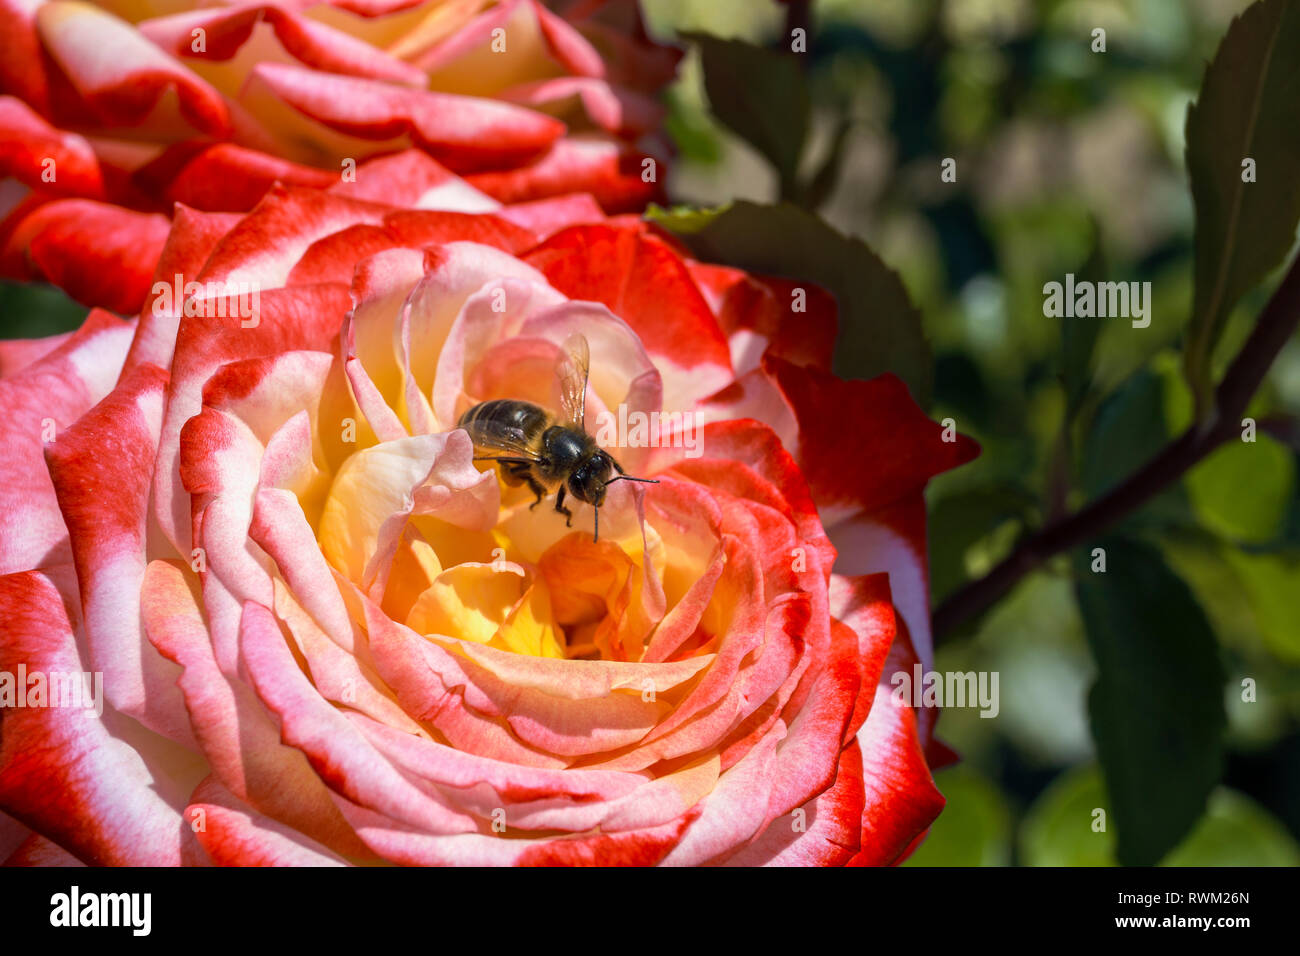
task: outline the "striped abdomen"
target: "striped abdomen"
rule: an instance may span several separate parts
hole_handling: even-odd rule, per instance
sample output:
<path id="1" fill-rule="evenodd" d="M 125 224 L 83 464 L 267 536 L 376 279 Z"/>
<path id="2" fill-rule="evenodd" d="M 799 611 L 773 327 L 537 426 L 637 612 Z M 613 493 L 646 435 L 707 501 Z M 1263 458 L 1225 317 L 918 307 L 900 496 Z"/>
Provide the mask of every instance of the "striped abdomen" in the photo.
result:
<path id="1" fill-rule="evenodd" d="M 481 403 L 470 408 L 459 418 L 458 427 L 465 429 L 476 446 L 524 456 L 537 456 L 541 449 L 541 435 L 552 422 L 551 416 L 539 406 L 522 400 L 500 399 Z"/>

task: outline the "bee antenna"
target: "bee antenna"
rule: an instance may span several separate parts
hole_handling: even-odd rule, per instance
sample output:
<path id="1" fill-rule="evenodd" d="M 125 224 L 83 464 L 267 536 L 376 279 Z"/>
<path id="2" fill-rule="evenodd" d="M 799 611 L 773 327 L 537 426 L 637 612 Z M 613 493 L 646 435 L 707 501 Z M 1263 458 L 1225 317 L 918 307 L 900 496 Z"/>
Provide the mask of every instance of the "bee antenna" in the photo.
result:
<path id="1" fill-rule="evenodd" d="M 645 483 L 660 483 L 659 479 L 648 479 L 620 474 L 605 482 L 606 487 L 609 484 L 619 480 L 628 480 Z M 593 507 L 594 515 L 594 529 L 593 542 L 598 541 L 599 517 L 599 507 Z"/>

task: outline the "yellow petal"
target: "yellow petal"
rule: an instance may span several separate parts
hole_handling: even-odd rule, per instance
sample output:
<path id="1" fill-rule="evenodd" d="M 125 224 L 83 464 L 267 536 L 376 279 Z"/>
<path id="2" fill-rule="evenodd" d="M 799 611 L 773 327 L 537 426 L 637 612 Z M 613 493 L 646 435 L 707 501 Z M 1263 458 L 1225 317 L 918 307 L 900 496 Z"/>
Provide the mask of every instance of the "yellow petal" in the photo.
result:
<path id="1" fill-rule="evenodd" d="M 497 564 L 473 563 L 461 564 L 443 571 L 416 602 L 407 619 L 408 626 L 421 634 L 443 634 L 483 643 L 491 641 L 523 594 L 526 581 L 525 571 L 519 566 L 506 561 Z"/>

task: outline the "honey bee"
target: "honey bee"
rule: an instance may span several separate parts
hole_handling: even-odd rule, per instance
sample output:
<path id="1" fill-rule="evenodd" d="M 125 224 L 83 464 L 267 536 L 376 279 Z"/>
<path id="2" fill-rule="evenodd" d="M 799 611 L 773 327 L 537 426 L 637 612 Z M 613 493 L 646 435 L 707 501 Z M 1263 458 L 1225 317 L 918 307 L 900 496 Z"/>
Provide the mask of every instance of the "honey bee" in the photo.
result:
<path id="1" fill-rule="evenodd" d="M 466 430 L 477 450 L 495 452 L 472 460 L 498 462 L 503 479 L 511 486 L 526 484 L 536 497 L 529 510 L 535 508 L 548 493 L 556 492 L 555 511 L 566 516 L 566 526 L 572 527 L 572 511 L 564 506 L 566 493 L 594 508 L 594 541 L 599 539 L 599 508 L 604 502 L 608 486 L 619 479 L 656 484 L 657 480 L 628 476 L 618 462 L 585 430 L 585 395 L 589 372 L 589 350 L 586 338 L 576 333 L 566 340 L 563 357 L 557 369 L 561 400 L 560 419 L 538 405 L 523 400 L 501 399 L 486 401 L 469 408 L 460 418 L 457 426 Z"/>

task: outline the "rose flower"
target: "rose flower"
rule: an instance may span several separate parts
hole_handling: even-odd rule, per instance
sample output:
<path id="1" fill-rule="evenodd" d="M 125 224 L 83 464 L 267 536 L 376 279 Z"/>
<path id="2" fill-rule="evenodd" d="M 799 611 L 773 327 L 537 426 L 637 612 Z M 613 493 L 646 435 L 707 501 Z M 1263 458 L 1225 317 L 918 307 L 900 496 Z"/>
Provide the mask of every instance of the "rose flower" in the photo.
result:
<path id="1" fill-rule="evenodd" d="M 492 214 L 402 209 L 306 189 L 278 186 L 243 217 L 178 208 L 145 309 L 129 322 L 97 309 L 73 335 L 0 349 L 4 450 L 0 488 L 0 673 L 28 675 L 0 716 L 0 857 L 12 863 L 173 864 L 888 864 L 904 857 L 943 807 L 928 762 L 944 758 L 925 713 L 895 699 L 886 675 L 929 657 L 922 488 L 931 475 L 973 457 L 973 442 L 946 442 L 894 377 L 842 382 L 828 372 L 836 328 L 834 301 L 821 290 L 692 261 L 673 241 L 633 218 L 607 219 L 562 200 Z M 477 403 L 503 398 L 558 409 L 557 373 L 576 334 L 590 346 L 584 425 L 629 474 L 659 483 L 612 482 L 599 510 L 570 496 L 571 523 L 478 451 L 457 421 Z M 101 706 L 33 706 L 36 676 L 50 688 L 80 674 L 103 676 Z"/>
<path id="2" fill-rule="evenodd" d="M 366 165 L 393 153 L 414 148 L 441 166 L 443 174 L 414 199 L 421 208 L 480 209 L 571 193 L 591 194 L 608 212 L 640 211 L 662 186 L 659 90 L 673 77 L 679 53 L 648 41 L 634 0 L 328 0 L 229 4 L 0 0 L 0 276 L 51 281 L 85 304 L 130 313 L 139 310 L 176 201 L 204 211 L 248 212 L 274 182 L 321 189 L 401 174 L 400 168 Z M 93 259 L 97 281 L 86 281 L 82 268 Z"/>

